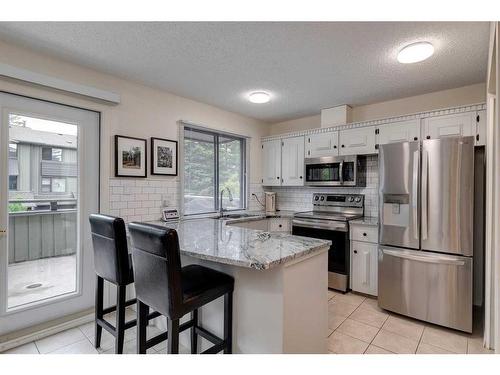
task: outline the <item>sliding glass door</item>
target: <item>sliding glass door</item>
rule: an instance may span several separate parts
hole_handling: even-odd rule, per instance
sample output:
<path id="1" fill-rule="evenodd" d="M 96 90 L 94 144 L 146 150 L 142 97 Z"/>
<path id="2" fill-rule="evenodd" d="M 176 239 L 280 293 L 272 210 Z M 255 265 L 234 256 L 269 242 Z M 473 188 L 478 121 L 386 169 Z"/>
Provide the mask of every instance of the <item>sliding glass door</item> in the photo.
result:
<path id="1" fill-rule="evenodd" d="M 93 290 L 92 261 L 87 214 L 98 211 L 99 151 L 99 113 L 8 94 L 0 94 L 0 148 L 1 152 L 0 175 L 0 234 L 0 335 L 5 333 L 89 308 L 93 306 Z"/>

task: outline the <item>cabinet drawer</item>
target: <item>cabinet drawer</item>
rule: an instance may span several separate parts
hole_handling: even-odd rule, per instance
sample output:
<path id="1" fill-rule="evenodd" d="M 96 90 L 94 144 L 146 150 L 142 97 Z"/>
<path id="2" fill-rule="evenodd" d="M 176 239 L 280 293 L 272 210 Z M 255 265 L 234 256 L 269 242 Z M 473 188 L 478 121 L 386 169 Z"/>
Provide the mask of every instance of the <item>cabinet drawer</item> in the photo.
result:
<path id="1" fill-rule="evenodd" d="M 273 219 L 269 219 L 269 231 L 272 232 L 290 232 L 291 230 L 291 226 L 290 219 L 282 218 L 271 218 Z"/>
<path id="2" fill-rule="evenodd" d="M 365 242 L 378 243 L 378 227 L 374 226 L 366 225 L 351 225 L 350 232 L 350 239 L 353 241 L 360 241 Z"/>

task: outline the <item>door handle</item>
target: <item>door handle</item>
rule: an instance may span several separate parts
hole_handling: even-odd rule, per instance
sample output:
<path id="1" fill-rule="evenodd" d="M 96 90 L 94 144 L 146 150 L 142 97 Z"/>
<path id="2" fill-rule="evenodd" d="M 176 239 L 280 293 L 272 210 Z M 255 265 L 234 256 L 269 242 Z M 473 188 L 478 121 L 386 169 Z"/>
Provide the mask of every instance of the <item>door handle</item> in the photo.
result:
<path id="1" fill-rule="evenodd" d="M 422 240 L 427 239 L 428 233 L 428 152 L 424 149 L 422 153 L 422 178 L 421 207 L 422 217 L 421 215 L 422 235 Z"/>
<path id="2" fill-rule="evenodd" d="M 385 249 L 381 249 L 383 254 L 399 258 L 415 261 L 427 263 L 441 264 L 445 264 L 459 266 L 464 266 L 465 262 L 461 260 L 446 256 L 442 255 L 424 256 L 419 255 L 409 254 L 404 251 L 391 250 Z"/>
<path id="3" fill-rule="evenodd" d="M 339 177 L 340 183 L 343 184 L 343 160 L 341 163 L 340 161 Z"/>
<path id="4" fill-rule="evenodd" d="M 414 239 L 419 239 L 418 226 L 418 180 L 420 159 L 419 154 L 419 150 L 415 150 L 413 154 L 413 161 L 412 196 L 412 213 L 413 227 Z"/>

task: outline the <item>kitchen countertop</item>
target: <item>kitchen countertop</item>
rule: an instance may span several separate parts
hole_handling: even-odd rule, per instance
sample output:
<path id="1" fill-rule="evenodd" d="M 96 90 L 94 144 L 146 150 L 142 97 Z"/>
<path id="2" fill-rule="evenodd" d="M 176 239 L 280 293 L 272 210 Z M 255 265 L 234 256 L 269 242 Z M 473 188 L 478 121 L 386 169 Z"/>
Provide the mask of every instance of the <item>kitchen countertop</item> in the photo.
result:
<path id="1" fill-rule="evenodd" d="M 351 219 L 350 224 L 366 225 L 377 226 L 378 226 L 378 217 L 363 217 L 363 218 L 352 220 Z"/>
<path id="2" fill-rule="evenodd" d="M 332 245 L 330 241 L 297 236 L 286 233 L 270 233 L 269 239 L 259 239 L 257 235 L 263 231 L 227 225 L 229 223 L 261 219 L 266 217 L 263 212 L 262 215 L 235 219 L 226 219 L 208 218 L 181 220 L 174 222 L 153 221 L 149 223 L 176 229 L 179 237 L 179 243 L 182 255 L 216 262 L 261 270 L 269 269 L 317 252 L 326 251 L 325 247 Z M 271 217 L 284 217 L 285 212 L 278 212 Z"/>

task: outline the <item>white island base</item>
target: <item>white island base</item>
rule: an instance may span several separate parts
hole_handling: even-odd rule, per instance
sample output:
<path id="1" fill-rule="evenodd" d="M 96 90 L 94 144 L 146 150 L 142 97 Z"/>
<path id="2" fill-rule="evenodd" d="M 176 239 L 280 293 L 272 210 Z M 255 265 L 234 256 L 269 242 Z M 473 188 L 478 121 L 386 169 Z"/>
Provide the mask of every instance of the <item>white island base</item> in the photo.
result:
<path id="1" fill-rule="evenodd" d="M 224 264 L 182 256 L 182 265 L 200 264 L 232 275 L 235 279 L 235 287 L 233 299 L 233 353 L 259 353 L 263 354 L 282 353 L 327 353 L 328 309 L 328 275 L 327 271 L 328 259 L 328 246 L 323 250 L 266 270 L 260 270 Z M 222 338 L 223 334 L 223 297 L 201 308 L 199 315 L 201 326 Z M 190 349 L 189 329 L 181 333 L 180 344 Z M 166 330 L 166 319 L 160 316 L 155 323 L 161 330 Z M 200 337 L 202 351 L 213 345 Z M 189 318 L 184 317 L 183 322 Z"/>

